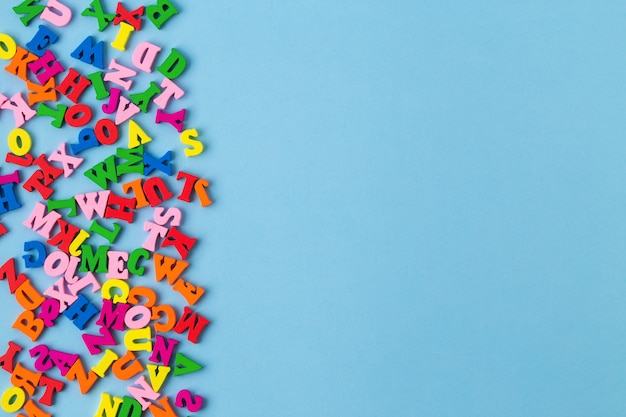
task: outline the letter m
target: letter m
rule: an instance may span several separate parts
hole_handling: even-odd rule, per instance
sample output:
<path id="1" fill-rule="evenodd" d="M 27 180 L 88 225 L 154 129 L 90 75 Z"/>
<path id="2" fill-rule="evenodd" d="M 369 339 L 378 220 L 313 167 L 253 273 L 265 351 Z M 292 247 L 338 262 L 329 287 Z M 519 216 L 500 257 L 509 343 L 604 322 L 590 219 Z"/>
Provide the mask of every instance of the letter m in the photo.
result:
<path id="1" fill-rule="evenodd" d="M 114 304 L 111 300 L 103 299 L 102 309 L 100 313 L 100 318 L 95 324 L 121 331 L 125 331 L 124 322 L 125 313 L 130 309 L 130 305 L 121 303 L 115 304 L 115 308 L 113 308 Z"/>
<path id="2" fill-rule="evenodd" d="M 45 238 L 49 239 L 52 231 L 57 222 L 62 216 L 60 214 L 53 210 L 46 215 L 46 206 L 40 202 L 37 202 L 29 218 L 22 223 Z"/>
<path id="3" fill-rule="evenodd" d="M 173 329 L 176 333 L 181 334 L 187 330 L 188 330 L 187 339 L 195 344 L 197 343 L 201 332 L 206 326 L 210 324 L 210 320 L 209 320 L 195 312 L 188 307 L 184 307 L 184 312 L 183 314 Z"/>

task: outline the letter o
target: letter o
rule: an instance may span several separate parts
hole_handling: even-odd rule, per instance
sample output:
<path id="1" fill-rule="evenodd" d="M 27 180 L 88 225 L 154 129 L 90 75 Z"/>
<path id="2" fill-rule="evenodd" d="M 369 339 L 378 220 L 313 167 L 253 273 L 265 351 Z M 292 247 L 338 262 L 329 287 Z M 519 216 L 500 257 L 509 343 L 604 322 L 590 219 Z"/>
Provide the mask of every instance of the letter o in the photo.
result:
<path id="1" fill-rule="evenodd" d="M 148 307 L 141 305 L 130 308 L 126 313 L 124 322 L 129 329 L 139 329 L 145 327 L 149 324 L 152 315 L 151 311 Z"/>
<path id="2" fill-rule="evenodd" d="M 44 264 L 44 272 L 51 277 L 58 277 L 64 274 L 68 268 L 70 259 L 68 255 L 60 251 L 49 253 L 49 255 L 46 258 Z"/>
<path id="3" fill-rule="evenodd" d="M 21 128 L 17 128 L 12 130 L 9 134 L 8 139 L 8 145 L 11 152 L 12 153 L 18 156 L 22 156 L 29 152 L 32 146 L 32 141 L 29 133 L 25 130 Z"/>
<path id="4" fill-rule="evenodd" d="M 17 47 L 15 40 L 6 34 L 0 34 L 0 59 L 7 60 L 12 59 L 16 53 Z"/>
<path id="5" fill-rule="evenodd" d="M 18 387 L 11 387 L 4 392 L 0 400 L 1 406 L 3 411 L 10 413 L 16 412 L 22 408 L 26 400 L 26 395 L 23 389 Z"/>

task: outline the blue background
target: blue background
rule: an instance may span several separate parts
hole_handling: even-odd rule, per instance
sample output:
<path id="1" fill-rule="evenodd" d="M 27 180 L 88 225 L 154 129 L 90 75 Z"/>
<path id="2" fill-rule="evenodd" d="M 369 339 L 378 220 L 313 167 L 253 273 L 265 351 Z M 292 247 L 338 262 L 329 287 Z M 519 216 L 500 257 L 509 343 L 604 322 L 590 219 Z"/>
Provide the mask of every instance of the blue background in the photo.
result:
<path id="1" fill-rule="evenodd" d="M 190 123 L 201 130 L 206 153 L 181 162 L 210 178 L 215 205 L 205 210 L 185 209 L 200 240 L 189 274 L 208 288 L 199 309 L 214 321 L 194 352 L 207 367 L 183 383 L 207 396 L 206 416 L 466 416 L 622 416 L 626 411 L 625 319 L 626 224 L 624 220 L 626 159 L 624 104 L 626 99 L 625 8 L 623 2 L 544 1 L 268 1 L 178 2 L 182 13 L 157 32 L 144 35 L 187 52 L 191 64 L 183 78 Z M 25 30 L 4 2 L 1 7 L 2 29 L 24 43 L 33 35 L 37 21 Z M 95 30 L 95 22 L 87 19 L 85 35 L 62 38 L 70 48 Z M 88 156 L 87 167 L 112 152 L 106 149 Z M 99 398 L 87 396 L 86 407 L 95 411 Z M 11 127 L 9 117 L 0 118 L 4 136 Z M 100 38 L 112 41 L 116 32 L 109 28 Z M 66 322 L 57 332 L 76 331 Z M 5 287 L 1 295 L 15 304 Z"/>

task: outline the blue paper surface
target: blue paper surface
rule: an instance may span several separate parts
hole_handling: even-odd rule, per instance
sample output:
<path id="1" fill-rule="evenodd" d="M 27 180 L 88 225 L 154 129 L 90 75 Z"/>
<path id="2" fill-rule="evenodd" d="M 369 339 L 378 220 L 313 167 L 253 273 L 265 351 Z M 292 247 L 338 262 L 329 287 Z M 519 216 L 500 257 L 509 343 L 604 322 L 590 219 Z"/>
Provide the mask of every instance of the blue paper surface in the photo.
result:
<path id="1" fill-rule="evenodd" d="M 165 386 L 167 393 L 188 387 L 207 398 L 199 416 L 464 416 L 621 416 L 626 411 L 624 349 L 626 238 L 624 179 L 626 175 L 624 9 L 620 2 L 369 1 L 295 1 L 176 2 L 182 12 L 162 29 L 131 38 L 129 50 L 142 39 L 185 51 L 191 64 L 179 82 L 185 90 L 189 125 L 198 129 L 206 149 L 200 157 L 184 159 L 182 145 L 168 127 L 145 124 L 158 151 L 174 149 L 181 167 L 209 178 L 215 205 L 205 210 L 185 209 L 184 225 L 199 238 L 187 275 L 208 289 L 198 309 L 213 321 L 199 345 L 181 350 L 205 364 L 204 370 Z M 95 414 L 101 390 L 123 396 L 126 387 L 109 377 L 83 398 L 74 386 L 57 395 L 57 409 L 66 417 Z M 97 33 L 95 21 L 77 16 L 86 5 L 67 1 L 76 13 L 76 36 L 60 29 L 58 48 L 68 53 L 89 33 L 111 43 L 115 30 Z M 27 214 L 24 209 L 1 216 L 16 235 L 0 237 L 3 255 L 21 257 L 21 243 L 38 235 L 18 225 Z M 37 20 L 25 29 L 10 10 L 14 2 L 2 2 L 0 30 L 25 45 L 36 31 Z M 38 153 L 46 141 L 73 141 L 73 135 L 48 137 L 49 121 L 29 121 Z M 81 333 L 67 320 L 43 338 L 51 345 L 69 343 Z M 10 323 L 20 310 L 4 283 L 0 283 L 0 302 Z M 0 94 L 17 92 L 8 73 L 0 73 Z M 86 152 L 85 168 L 103 159 L 111 149 Z M 0 111 L 0 139 L 12 128 L 12 116 Z M 1 340 L 29 341 L 5 325 Z M 167 287 L 159 293 L 163 300 L 179 302 Z M 10 387 L 8 374 L 0 373 L 0 390 Z M 59 196 L 70 196 L 72 189 L 58 188 Z M 32 280 L 45 289 L 45 275 Z M 128 9 L 143 2 L 127 1 Z"/>

